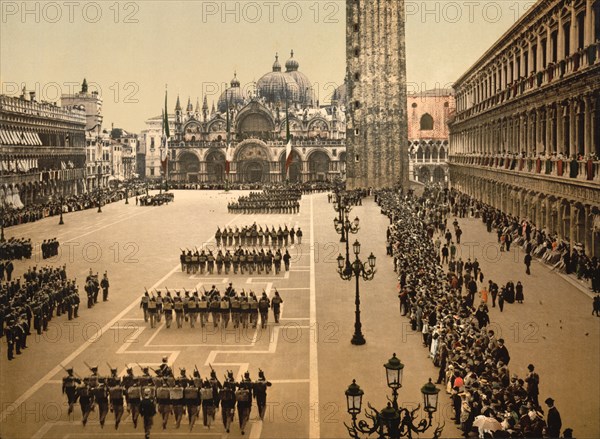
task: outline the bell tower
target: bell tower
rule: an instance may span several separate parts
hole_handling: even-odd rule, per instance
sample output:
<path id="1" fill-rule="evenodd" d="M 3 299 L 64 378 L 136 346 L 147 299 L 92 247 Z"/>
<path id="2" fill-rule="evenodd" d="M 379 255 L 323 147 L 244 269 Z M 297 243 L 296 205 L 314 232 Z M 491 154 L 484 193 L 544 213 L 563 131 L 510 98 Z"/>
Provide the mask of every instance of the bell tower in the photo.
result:
<path id="1" fill-rule="evenodd" d="M 400 184 L 407 190 L 409 182 L 408 155 L 408 138 L 406 96 L 405 19 L 404 0 L 346 0 L 347 15 L 346 34 L 347 84 L 347 188 L 375 188 L 392 187 Z"/>

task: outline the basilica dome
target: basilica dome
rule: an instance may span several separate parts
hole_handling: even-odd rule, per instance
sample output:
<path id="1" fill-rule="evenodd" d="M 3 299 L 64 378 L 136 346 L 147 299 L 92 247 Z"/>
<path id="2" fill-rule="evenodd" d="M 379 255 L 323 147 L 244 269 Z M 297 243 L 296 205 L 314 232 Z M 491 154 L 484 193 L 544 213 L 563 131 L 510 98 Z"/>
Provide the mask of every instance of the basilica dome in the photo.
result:
<path id="1" fill-rule="evenodd" d="M 245 97 L 243 91 L 240 87 L 240 82 L 237 78 L 237 74 L 234 74 L 234 78 L 230 81 L 230 87 L 223 92 L 219 98 L 217 108 L 219 113 L 225 113 L 227 108 L 227 100 L 230 106 L 235 106 L 239 104 L 243 105 L 245 102 Z"/>
<path id="2" fill-rule="evenodd" d="M 292 50 L 290 59 L 286 63 L 286 73 L 293 78 L 297 85 L 299 90 L 299 101 L 301 105 L 311 106 L 313 103 L 314 95 L 311 82 L 305 74 L 299 71 L 299 62 L 294 57 L 294 53 Z"/>
<path id="3" fill-rule="evenodd" d="M 281 72 L 281 66 L 277 54 L 272 70 L 273 71 L 266 74 L 258 80 L 256 87 L 258 95 L 263 98 L 269 103 L 275 104 L 279 104 L 284 108 L 286 100 L 286 91 L 289 105 L 300 102 L 300 89 L 294 78 L 287 73 Z"/>

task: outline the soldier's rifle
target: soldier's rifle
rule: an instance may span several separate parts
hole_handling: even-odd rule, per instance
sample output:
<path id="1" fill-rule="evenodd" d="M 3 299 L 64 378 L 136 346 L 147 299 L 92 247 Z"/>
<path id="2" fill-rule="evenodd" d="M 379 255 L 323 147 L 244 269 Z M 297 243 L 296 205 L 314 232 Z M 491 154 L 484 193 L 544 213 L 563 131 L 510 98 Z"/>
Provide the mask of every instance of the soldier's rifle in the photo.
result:
<path id="1" fill-rule="evenodd" d="M 78 378 L 82 379 L 83 378 L 72 369 L 70 370 L 72 370 L 74 375 Z M 68 373 L 68 369 L 66 369 L 62 364 L 60 365 L 63 370 Z"/>

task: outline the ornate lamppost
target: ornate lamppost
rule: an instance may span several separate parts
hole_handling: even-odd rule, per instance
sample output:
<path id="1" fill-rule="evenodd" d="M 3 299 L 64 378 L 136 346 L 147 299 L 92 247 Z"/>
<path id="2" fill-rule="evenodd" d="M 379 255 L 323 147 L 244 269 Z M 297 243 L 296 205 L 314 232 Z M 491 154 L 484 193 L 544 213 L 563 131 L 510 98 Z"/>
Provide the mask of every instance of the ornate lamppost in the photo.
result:
<path id="1" fill-rule="evenodd" d="M 351 280 L 353 276 L 356 280 L 355 289 L 355 303 L 356 307 L 355 314 L 355 331 L 350 343 L 356 345 L 364 345 L 366 341 L 361 331 L 362 327 L 360 316 L 360 302 L 359 279 L 361 278 L 366 281 L 373 280 L 375 273 L 376 258 L 372 252 L 368 258 L 367 265 L 360 260 L 358 256 L 360 253 L 360 244 L 357 239 L 353 245 L 353 249 L 355 256 L 355 260 L 351 263 L 340 254 L 337 258 L 338 266 L 338 273 L 343 280 Z"/>
<path id="2" fill-rule="evenodd" d="M 125 204 L 129 204 L 128 197 L 129 189 L 127 185 L 125 187 Z"/>
<path id="3" fill-rule="evenodd" d="M 343 196 L 338 192 L 335 193 L 336 197 L 334 201 L 333 200 L 334 210 L 338 213 L 337 224 L 345 224 L 345 220 L 348 216 L 351 210 L 351 206 L 347 205 Z M 347 234 L 345 229 L 341 229 L 343 230 L 337 232 L 341 234 L 340 242 L 347 242 Z M 335 224 L 335 218 L 334 220 L 334 226 Z M 337 225 L 336 228 L 337 231 Z"/>
<path id="4" fill-rule="evenodd" d="M 64 197 L 65 196 L 61 195 L 60 200 L 60 210 L 59 225 L 64 225 L 63 215 L 64 203 Z"/>
<path id="5" fill-rule="evenodd" d="M 335 229 L 338 234 L 342 235 L 340 242 L 346 242 L 346 259 L 349 260 L 349 237 L 350 233 L 355 234 L 359 231 L 360 227 L 359 225 L 360 221 L 357 216 L 351 223 L 348 216 L 349 210 L 342 213 L 342 222 L 338 218 L 334 218 L 334 225 Z"/>
<path id="6" fill-rule="evenodd" d="M 98 197 L 98 208 L 97 213 L 102 213 L 101 204 L 102 206 L 102 193 L 100 190 Z"/>
<path id="7" fill-rule="evenodd" d="M 351 438 L 358 439 L 363 435 L 375 437 L 381 439 L 398 439 L 403 437 L 412 438 L 413 433 L 420 434 L 428 430 L 432 425 L 433 414 L 437 411 L 439 389 L 432 383 L 431 378 L 421 389 L 423 400 L 423 407 L 427 415 L 427 419 L 424 418 L 417 422 L 415 413 L 419 410 L 420 406 L 412 410 L 398 406 L 398 389 L 402 387 L 402 374 L 404 366 L 394 353 L 392 358 L 384 365 L 388 387 L 392 390 L 392 400 L 388 400 L 387 406 L 379 411 L 375 409 L 368 402 L 369 412 L 365 411 L 365 415 L 368 420 L 356 420 L 362 409 L 362 398 L 364 393 L 354 380 L 345 392 L 347 403 L 347 410 L 352 418 L 352 425 L 345 424 Z M 432 438 L 436 439 L 440 437 L 444 426 L 437 425 Z"/>

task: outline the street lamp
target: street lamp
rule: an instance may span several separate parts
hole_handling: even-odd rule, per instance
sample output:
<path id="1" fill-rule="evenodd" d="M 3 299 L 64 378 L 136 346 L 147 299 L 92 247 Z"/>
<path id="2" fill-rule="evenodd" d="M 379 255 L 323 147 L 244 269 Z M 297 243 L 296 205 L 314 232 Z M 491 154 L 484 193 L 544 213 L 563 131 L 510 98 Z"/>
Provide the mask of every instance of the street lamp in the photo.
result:
<path id="1" fill-rule="evenodd" d="M 126 186 L 125 189 L 125 204 L 129 204 L 128 198 L 128 194 L 129 190 L 128 191 L 128 186 Z"/>
<path id="2" fill-rule="evenodd" d="M 0 242 L 5 242 L 4 229 L 4 219 L 5 209 L 3 205 L 1 210 L 0 227 Z"/>
<path id="3" fill-rule="evenodd" d="M 431 379 L 421 388 L 427 419 L 422 419 L 416 423 L 416 413 L 420 406 L 412 410 L 399 406 L 397 400 L 397 391 L 401 386 L 403 365 L 394 353 L 392 358 L 384 365 L 388 386 L 392 389 L 393 397 L 382 410 L 378 411 L 368 404 L 369 411 L 364 414 L 369 421 L 361 420 L 357 422 L 357 417 L 361 413 L 363 392 L 354 380 L 345 392 L 347 403 L 347 412 L 352 416 L 352 425 L 345 424 L 351 438 L 360 439 L 361 435 L 372 436 L 382 439 L 398 439 L 402 437 L 412 438 L 413 433 L 420 434 L 428 430 L 432 425 L 433 414 L 437 411 L 439 389 L 432 383 Z M 438 425 L 433 434 L 434 439 L 440 438 L 444 425 Z"/>
<path id="4" fill-rule="evenodd" d="M 102 213 L 101 205 L 102 199 L 102 195 L 100 191 L 98 198 L 98 208 L 97 213 Z"/>
<path id="5" fill-rule="evenodd" d="M 64 196 L 61 195 L 60 199 L 61 203 L 60 206 L 60 210 L 59 225 L 64 225 L 63 215 L 64 201 Z"/>
<path id="6" fill-rule="evenodd" d="M 353 245 L 353 250 L 356 258 L 352 264 L 340 254 L 337 258 L 338 266 L 338 273 L 343 280 L 351 280 L 353 276 L 356 282 L 355 285 L 355 331 L 350 343 L 357 345 L 364 345 L 366 341 L 361 331 L 362 327 L 360 316 L 360 302 L 359 279 L 361 278 L 366 281 L 373 280 L 375 273 L 376 257 L 371 253 L 367 260 L 367 264 L 363 263 L 358 256 L 360 253 L 360 244 L 357 239 Z"/>

